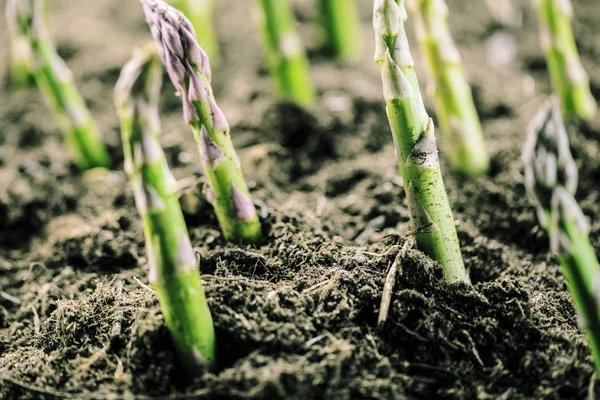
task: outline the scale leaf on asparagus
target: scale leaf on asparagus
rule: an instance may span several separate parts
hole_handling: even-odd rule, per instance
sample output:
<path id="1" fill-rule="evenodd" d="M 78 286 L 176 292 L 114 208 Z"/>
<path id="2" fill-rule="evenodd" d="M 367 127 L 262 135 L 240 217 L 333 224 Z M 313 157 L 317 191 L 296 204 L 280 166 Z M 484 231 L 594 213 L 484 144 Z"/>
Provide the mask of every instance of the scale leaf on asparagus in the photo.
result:
<path id="1" fill-rule="evenodd" d="M 159 142 L 160 126 L 158 107 L 162 77 L 162 67 L 154 46 L 136 52 L 133 57 L 123 68 L 115 89 L 114 98 L 120 119 L 126 171 L 132 184 L 137 208 L 143 222 L 147 258 L 149 266 L 149 281 L 155 290 L 179 360 L 189 374 L 196 375 L 213 364 L 215 357 L 215 334 L 211 315 L 205 297 L 193 248 L 190 241 L 177 194 L 177 184 L 170 170 Z"/>

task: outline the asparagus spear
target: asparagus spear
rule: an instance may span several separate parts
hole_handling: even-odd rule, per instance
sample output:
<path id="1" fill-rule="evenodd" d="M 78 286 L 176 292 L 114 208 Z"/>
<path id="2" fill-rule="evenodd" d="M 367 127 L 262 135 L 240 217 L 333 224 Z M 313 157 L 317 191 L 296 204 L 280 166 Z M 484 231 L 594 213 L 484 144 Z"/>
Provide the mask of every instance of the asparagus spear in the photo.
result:
<path id="1" fill-rule="evenodd" d="M 81 169 L 109 166 L 109 156 L 84 101 L 74 84 L 71 72 L 57 53 L 50 40 L 44 20 L 44 0 L 7 0 L 7 15 L 12 24 L 17 27 L 20 35 L 27 37 L 32 53 L 32 71 L 37 85 L 51 107 L 64 133 L 65 138 L 75 154 L 75 161 Z"/>
<path id="2" fill-rule="evenodd" d="M 589 228 L 585 216 L 574 198 L 578 177 L 577 167 L 570 152 L 568 136 L 561 116 L 558 101 L 554 100 L 548 103 L 539 113 L 530 126 L 526 143 L 523 150 L 523 158 L 525 165 L 525 184 L 528 196 L 535 207 L 540 224 L 547 230 L 550 237 L 551 250 L 557 255 L 577 309 L 595 361 L 596 371 L 600 374 L 600 266 L 588 236 Z"/>
<path id="3" fill-rule="evenodd" d="M 411 216 L 411 227 L 415 234 L 418 247 L 435 260 L 439 261 L 444 269 L 448 282 L 468 282 L 469 278 L 465 268 L 460 249 L 452 212 L 450 208 L 441 174 L 433 122 L 426 112 L 422 99 L 406 34 L 404 23 L 407 18 L 404 0 L 374 0 L 374 27 L 376 39 L 375 61 L 380 65 L 387 113 L 393 135 L 399 167 L 402 175 Z"/>
<path id="4" fill-rule="evenodd" d="M 210 186 L 206 196 L 213 205 L 225 238 L 232 241 L 255 243 L 261 239 L 261 227 L 244 179 L 238 158 L 231 141 L 229 125 L 223 113 L 216 103 L 210 83 L 211 71 L 208 56 L 197 42 L 193 27 L 183 14 L 161 0 L 141 0 L 147 20 L 159 50 L 160 55 L 172 82 L 177 89 L 182 99 L 185 120 L 194 132 L 201 156 L 202 164 Z"/>
<path id="5" fill-rule="evenodd" d="M 333 54 L 342 59 L 352 59 L 357 57 L 361 51 L 361 29 L 360 22 L 355 0 L 319 0 L 319 4 L 321 13 L 321 21 L 325 33 L 326 45 Z"/>
<path id="6" fill-rule="evenodd" d="M 194 376 L 213 363 L 215 356 L 215 336 L 213 324 L 200 279 L 199 272 L 177 195 L 177 186 L 159 142 L 160 124 L 158 109 L 162 72 L 160 60 L 153 47 L 135 52 L 133 57 L 123 68 L 115 88 L 114 98 L 120 119 L 126 171 L 132 184 L 138 211 L 143 221 L 147 257 L 149 266 L 149 280 L 156 291 L 167 326 L 171 334 L 180 362 Z"/>
<path id="7" fill-rule="evenodd" d="M 432 73 L 435 88 L 434 95 L 434 101 L 440 125 L 447 140 L 449 159 L 454 169 L 467 176 L 474 176 L 486 173 L 489 166 L 489 159 L 480 122 L 474 104 L 470 87 L 464 76 L 459 53 L 454 44 L 447 24 L 448 10 L 445 0 L 413 0 L 418 40 L 422 52 Z"/>
<path id="8" fill-rule="evenodd" d="M 597 107 L 596 102 L 589 89 L 589 78 L 580 61 L 571 26 L 571 21 L 573 17 L 573 11 L 570 0 L 534 0 L 540 25 L 540 36 L 541 44 L 545 52 L 553 86 L 560 99 L 562 109 L 566 116 L 578 116 L 590 120 L 595 115 Z"/>
<path id="9" fill-rule="evenodd" d="M 301 106 L 309 106 L 313 102 L 315 95 L 310 75 L 309 67 L 302 41 L 295 28 L 295 20 L 288 0 L 256 0 L 260 11 L 260 21 L 267 61 L 279 95 L 292 101 Z"/>
<path id="10" fill-rule="evenodd" d="M 197 40 L 208 55 L 213 64 L 218 64 L 220 58 L 219 45 L 214 27 L 213 18 L 213 13 L 215 5 L 215 0 L 172 0 L 171 4 L 182 12 L 189 19 L 193 26 L 197 35 Z"/>

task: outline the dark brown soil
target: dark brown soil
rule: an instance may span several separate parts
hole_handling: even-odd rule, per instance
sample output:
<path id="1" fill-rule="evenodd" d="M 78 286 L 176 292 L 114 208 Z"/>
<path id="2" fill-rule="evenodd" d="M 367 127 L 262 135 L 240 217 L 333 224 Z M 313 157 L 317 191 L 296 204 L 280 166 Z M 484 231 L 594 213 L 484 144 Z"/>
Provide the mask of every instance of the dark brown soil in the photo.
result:
<path id="1" fill-rule="evenodd" d="M 384 110 L 378 68 L 372 61 L 371 2 L 360 0 L 366 48 L 361 61 L 350 64 L 333 63 L 320 51 L 313 0 L 295 1 L 320 97 L 309 113 L 276 101 L 262 62 L 261 48 L 251 19 L 252 1 L 225 0 L 220 6 L 217 24 L 224 53 L 223 63 L 214 69 L 215 93 L 233 128 L 233 135 L 268 235 L 261 247 L 241 247 L 224 242 L 210 208 L 201 195 L 202 178 L 193 139 L 182 121 L 179 102 L 166 82 L 162 104 L 163 142 L 171 165 L 182 184 L 182 201 L 218 333 L 220 369 L 187 383 L 175 366 L 166 329 L 154 294 L 147 285 L 143 238 L 129 185 L 121 167 L 117 119 L 111 103 L 111 88 L 132 49 L 150 39 L 137 1 L 108 0 L 85 1 L 53 1 L 53 24 L 59 49 L 67 59 L 115 158 L 115 172 L 80 174 L 73 165 L 53 119 L 35 90 L 15 91 L 2 84 L 0 100 L 0 397 L 7 399 L 145 399 L 155 395 L 161 398 L 376 399 L 582 399 L 598 395 L 592 360 L 556 260 L 548 254 L 548 241 L 525 198 L 519 158 L 526 125 L 550 90 L 544 60 L 537 41 L 537 23 L 528 0 L 513 1 L 523 13 L 522 26 L 504 28 L 493 21 L 483 1 L 451 0 L 451 23 L 483 121 L 493 166 L 489 176 L 467 181 L 445 168 L 445 179 L 473 286 L 447 286 L 438 265 L 413 248 L 403 260 L 387 323 L 379 330 L 376 323 L 385 275 L 405 239 L 408 216 Z M 600 177 L 600 121 L 590 124 L 571 122 L 572 147 L 582 173 L 578 198 L 591 221 L 593 246 L 600 251 L 600 208 L 597 182 Z M 600 9 L 594 0 L 574 1 L 577 17 L 574 30 L 596 95 L 600 97 Z M 515 46 L 515 59 L 499 66 L 497 40 L 507 40 Z M 0 48 L 0 76 L 6 77 L 7 48 Z M 428 78 L 414 45 L 415 60 L 423 85 Z M 0 40 L 7 41 L 3 23 Z"/>

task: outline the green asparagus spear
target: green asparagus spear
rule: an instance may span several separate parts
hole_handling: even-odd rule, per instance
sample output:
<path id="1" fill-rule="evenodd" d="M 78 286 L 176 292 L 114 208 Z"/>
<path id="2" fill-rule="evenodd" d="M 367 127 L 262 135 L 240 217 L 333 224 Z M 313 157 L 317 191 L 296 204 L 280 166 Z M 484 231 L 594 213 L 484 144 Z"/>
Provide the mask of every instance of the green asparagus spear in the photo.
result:
<path id="1" fill-rule="evenodd" d="M 34 77 L 32 73 L 31 58 L 31 49 L 28 38 L 17 33 L 10 38 L 10 56 L 11 60 L 10 67 L 10 82 L 17 87 L 28 87 L 34 85 Z"/>
<path id="2" fill-rule="evenodd" d="M 464 76 L 459 53 L 454 44 L 447 24 L 448 10 L 445 0 L 413 0 L 416 22 L 418 41 L 433 76 L 434 86 L 434 100 L 440 125 L 447 140 L 448 153 L 451 164 L 456 171 L 468 176 L 474 176 L 486 173 L 489 165 L 489 158 L 484 139 L 481 125 L 474 104 L 470 87 Z"/>
<path id="3" fill-rule="evenodd" d="M 588 236 L 589 228 L 585 216 L 574 198 L 578 177 L 577 167 L 571 155 L 567 133 L 562 119 L 558 101 L 547 103 L 536 117 L 530 126 L 526 143 L 523 150 L 523 157 L 525 165 L 525 184 L 528 196 L 535 207 L 541 225 L 547 230 L 550 237 L 551 250 L 557 255 L 580 317 L 580 321 L 585 331 L 595 362 L 597 374 L 600 371 L 600 266 Z"/>
<path id="4" fill-rule="evenodd" d="M 319 0 L 319 4 L 321 13 L 321 21 L 325 35 L 327 48 L 337 57 L 343 59 L 354 59 L 361 53 L 361 29 L 360 22 L 355 0 Z"/>
<path id="5" fill-rule="evenodd" d="M 593 118 L 597 109 L 596 102 L 590 91 L 589 78 L 581 63 L 577 49 L 571 26 L 571 21 L 573 17 L 573 11 L 570 0 L 533 0 L 536 6 L 540 27 L 540 38 L 542 47 L 545 52 L 549 70 L 554 88 L 561 101 L 561 107 L 566 116 L 577 116 L 587 119 Z"/>
<path id="6" fill-rule="evenodd" d="M 129 62 L 124 66 L 114 92 L 115 103 L 120 118 L 126 170 L 132 185 L 138 210 L 143 222 L 149 271 L 149 281 L 155 289 L 180 362 L 190 374 L 195 375 L 214 362 L 215 354 L 215 336 L 213 324 L 200 279 L 199 272 L 177 195 L 177 184 L 170 170 L 159 142 L 160 126 L 158 106 L 162 76 L 161 62 L 153 47 L 137 51 Z"/>
<path id="7" fill-rule="evenodd" d="M 194 132 L 201 156 L 202 164 L 210 186 L 207 192 L 207 198 L 213 205 L 225 238 L 231 241 L 250 243 L 257 243 L 261 238 L 261 227 L 241 170 L 240 162 L 232 144 L 228 122 L 215 100 L 210 82 L 211 72 L 208 56 L 198 44 L 192 25 L 181 13 L 161 0 L 141 0 L 147 20 L 159 50 L 160 55 L 172 82 L 177 89 L 182 100 L 185 120 Z"/>
<path id="8" fill-rule="evenodd" d="M 301 106 L 310 106 L 314 100 L 315 94 L 310 75 L 309 66 L 302 41 L 296 30 L 294 17 L 288 0 L 256 0 L 260 11 L 261 27 L 267 61 L 277 90 L 279 95 L 292 101 Z"/>
<path id="9" fill-rule="evenodd" d="M 50 40 L 44 20 L 44 0 L 7 0 L 7 14 L 17 27 L 19 34 L 28 38 L 32 54 L 32 71 L 37 85 L 51 107 L 64 133 L 66 139 L 75 154 L 75 161 L 81 169 L 86 169 L 109 166 L 109 156 L 84 101 L 74 84 L 71 72 L 57 53 Z"/>
<path id="10" fill-rule="evenodd" d="M 172 0 L 171 4 L 182 12 L 189 19 L 193 26 L 197 35 L 197 39 L 199 43 L 208 55 L 213 65 L 218 65 L 220 57 L 219 45 L 214 27 L 213 17 L 214 5 L 215 0 Z"/>
<path id="11" fill-rule="evenodd" d="M 450 208 L 441 174 L 433 122 L 426 112 L 422 99 L 406 34 L 404 23 L 407 18 L 404 0 L 374 0 L 374 27 L 376 39 L 375 61 L 380 65 L 387 113 L 396 148 L 396 153 L 403 180 L 411 216 L 411 227 L 415 234 L 418 247 L 443 266 L 448 282 L 468 282 L 469 278 L 465 268 L 460 249 L 452 212 Z"/>

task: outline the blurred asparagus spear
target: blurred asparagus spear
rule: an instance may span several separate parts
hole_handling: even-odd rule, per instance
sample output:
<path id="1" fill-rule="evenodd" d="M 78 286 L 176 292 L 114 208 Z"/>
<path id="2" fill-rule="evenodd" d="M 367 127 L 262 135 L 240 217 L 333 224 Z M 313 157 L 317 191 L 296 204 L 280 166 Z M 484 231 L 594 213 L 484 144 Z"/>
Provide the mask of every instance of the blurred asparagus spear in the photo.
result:
<path id="1" fill-rule="evenodd" d="M 450 208 L 441 173 L 435 136 L 433 122 L 426 112 L 422 99 L 406 34 L 404 23 L 407 18 L 404 0 L 374 0 L 374 27 L 376 39 L 375 61 L 380 65 L 387 113 L 393 135 L 398 161 L 403 179 L 411 217 L 411 228 L 415 235 L 418 247 L 443 266 L 448 282 L 468 282 L 469 278 L 465 268 L 460 249 L 452 212 Z"/>
<path id="2" fill-rule="evenodd" d="M 600 374 L 600 266 L 588 236 L 589 228 L 585 217 L 574 197 L 578 181 L 577 167 L 570 152 L 568 138 L 557 100 L 545 105 L 530 125 L 527 140 L 523 150 L 523 158 L 525 166 L 525 184 L 528 196 L 535 207 L 540 224 L 547 230 L 550 237 L 551 250 L 557 255 L 580 317 L 580 321 L 585 332 L 595 361 L 596 371 Z"/>
<path id="3" fill-rule="evenodd" d="M 459 172 L 468 176 L 476 176 L 487 173 L 489 165 L 489 158 L 484 139 L 482 129 L 473 100 L 470 86 L 465 78 L 462 68 L 460 55 L 454 44 L 447 22 L 448 8 L 444 0 L 413 0 L 412 7 L 416 19 L 417 35 L 421 50 L 433 75 L 434 87 L 434 101 L 440 125 L 447 141 L 448 154 L 452 167 Z"/>
<path id="4" fill-rule="evenodd" d="M 44 0 L 7 0 L 7 15 L 12 25 L 18 27 L 18 33 L 29 40 L 29 46 L 31 50 L 31 69 L 38 87 L 51 107 L 63 131 L 66 140 L 73 150 L 77 165 L 83 170 L 98 167 L 109 167 L 109 156 L 84 101 L 74 84 L 71 72 L 57 53 L 50 40 L 44 21 Z"/>
<path id="5" fill-rule="evenodd" d="M 225 238 L 231 241 L 249 243 L 256 243 L 262 238 L 261 226 L 244 179 L 238 157 L 232 144 L 228 122 L 215 100 L 210 82 L 211 72 L 208 56 L 197 42 L 193 27 L 183 14 L 161 0 L 142 0 L 143 8 L 161 57 L 171 80 L 182 99 L 185 120 L 194 132 L 201 156 L 201 160 L 210 186 L 207 195 L 208 200 L 212 203 Z"/>
<path id="6" fill-rule="evenodd" d="M 196 33 L 198 42 L 207 53 L 213 65 L 217 65 L 220 61 L 220 52 L 219 45 L 213 21 L 214 11 L 216 0 L 171 0 L 171 4 L 182 12 L 190 21 Z"/>
<path id="7" fill-rule="evenodd" d="M 571 25 L 571 21 L 573 17 L 573 10 L 570 0 L 533 0 L 537 11 L 540 27 L 540 38 L 542 47 L 545 53 L 552 82 L 555 90 L 560 99 L 562 110 L 566 116 L 578 116 L 585 119 L 592 119 L 596 113 L 597 105 L 589 86 L 589 78 L 580 61 Z"/>
<path id="8" fill-rule="evenodd" d="M 341 59 L 354 59 L 360 54 L 362 47 L 362 40 L 361 29 L 357 6 L 355 0 L 319 0 L 319 4 L 321 16 L 321 21 L 325 35 L 327 48 L 337 57 Z"/>
<path id="9" fill-rule="evenodd" d="M 260 13 L 260 25 L 263 37 L 265 52 L 271 75 L 274 81 L 278 94 L 283 97 L 292 101 L 301 106 L 310 106 L 314 100 L 315 94 L 310 75 L 309 66 L 302 41 L 296 30 L 296 22 L 288 0 L 256 0 Z"/>

